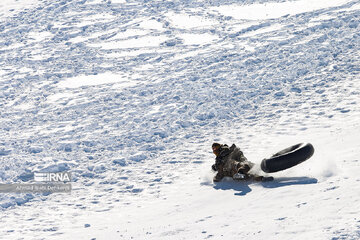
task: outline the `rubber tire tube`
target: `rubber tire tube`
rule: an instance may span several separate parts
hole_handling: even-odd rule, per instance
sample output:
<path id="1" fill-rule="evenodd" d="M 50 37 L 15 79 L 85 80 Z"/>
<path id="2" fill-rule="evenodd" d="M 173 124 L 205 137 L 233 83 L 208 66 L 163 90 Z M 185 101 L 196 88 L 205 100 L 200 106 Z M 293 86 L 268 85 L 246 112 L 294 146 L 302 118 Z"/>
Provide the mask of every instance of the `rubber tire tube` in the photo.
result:
<path id="1" fill-rule="evenodd" d="M 294 145 L 274 154 L 271 158 L 263 159 L 261 163 L 261 169 L 267 173 L 271 173 L 281 171 L 290 168 L 303 162 L 310 158 L 314 152 L 314 148 L 312 144 L 308 143 L 300 143 L 295 145 Z"/>

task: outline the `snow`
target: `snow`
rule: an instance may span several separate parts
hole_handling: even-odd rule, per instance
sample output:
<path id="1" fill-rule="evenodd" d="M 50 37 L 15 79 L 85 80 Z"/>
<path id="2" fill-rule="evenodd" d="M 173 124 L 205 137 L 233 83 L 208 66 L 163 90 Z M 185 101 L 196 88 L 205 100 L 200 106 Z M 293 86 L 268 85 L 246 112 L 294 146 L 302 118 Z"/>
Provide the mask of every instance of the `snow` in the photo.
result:
<path id="1" fill-rule="evenodd" d="M 209 34 L 180 34 L 179 37 L 184 40 L 184 44 L 187 45 L 198 45 L 209 44 L 214 41 L 218 39 L 216 36 Z"/>
<path id="2" fill-rule="evenodd" d="M 179 28 L 186 29 L 199 28 L 208 27 L 217 24 L 218 22 L 214 20 L 209 19 L 199 16 L 194 16 L 187 14 L 183 13 L 179 14 L 173 13 L 166 14 L 166 15 L 172 25 Z"/>
<path id="3" fill-rule="evenodd" d="M 7 1 L 0 2 L 0 108 L 0 183 L 31 183 L 34 172 L 71 171 L 72 194 L 0 193 L 0 237 L 5 239 L 360 239 L 359 197 L 360 143 L 360 84 L 359 80 L 360 14 L 358 1 L 344 0 L 324 1 L 257 0 L 235 1 L 125 1 L 121 0 L 67 1 Z M 261 160 L 286 147 L 301 142 L 311 142 L 315 148 L 315 156 L 296 167 L 270 175 L 275 177 L 274 182 L 236 182 L 229 178 L 215 184 L 211 169 L 214 159 L 210 145 L 215 142 L 239 145 L 249 159 L 258 165 L 251 171 L 265 175 L 258 166 Z"/>
<path id="4" fill-rule="evenodd" d="M 137 48 L 152 47 L 156 47 L 167 40 L 167 37 L 163 36 L 147 36 L 143 37 L 137 37 L 136 39 L 132 40 L 123 40 L 115 42 L 99 43 L 93 44 L 89 46 L 96 47 L 100 47 L 104 49 L 130 49 Z"/>
<path id="5" fill-rule="evenodd" d="M 126 86 L 131 86 L 135 84 L 131 82 L 130 82 L 124 77 L 123 76 L 109 73 L 102 73 L 104 74 L 85 76 L 87 75 L 82 75 L 68 79 L 65 80 L 58 83 L 58 87 L 61 88 L 77 88 L 87 86 L 101 85 L 104 84 L 118 83 L 117 86 L 121 83 Z"/>
<path id="6" fill-rule="evenodd" d="M 5 18 L 13 16 L 25 9 L 32 8 L 38 4 L 39 4 L 39 1 L 37 0 L 25 0 L 27 1 L 21 0 L 2 0 L 0 4 L 0 19 L 3 21 Z"/>
<path id="7" fill-rule="evenodd" d="M 332 0 L 334 1 L 320 0 L 315 1 L 309 0 L 300 0 L 296 1 L 275 2 L 265 3 L 257 3 L 246 5 L 228 5 L 217 7 L 211 9 L 218 11 L 222 14 L 231 16 L 238 19 L 259 20 L 269 19 L 283 17 L 281 16 L 293 15 L 319 10 L 325 8 L 329 8 L 338 6 L 343 5 L 347 3 L 352 2 L 351 0 Z"/>

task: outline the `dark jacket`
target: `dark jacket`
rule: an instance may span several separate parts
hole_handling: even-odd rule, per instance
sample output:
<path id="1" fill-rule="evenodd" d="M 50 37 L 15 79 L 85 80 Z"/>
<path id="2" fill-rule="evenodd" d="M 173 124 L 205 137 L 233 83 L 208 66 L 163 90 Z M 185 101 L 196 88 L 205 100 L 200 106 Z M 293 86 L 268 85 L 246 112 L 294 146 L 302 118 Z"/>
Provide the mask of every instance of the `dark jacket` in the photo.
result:
<path id="1" fill-rule="evenodd" d="M 221 145 L 219 154 L 216 158 L 215 165 L 214 163 L 213 169 L 218 172 L 214 179 L 214 181 L 219 181 L 224 177 L 226 176 L 231 177 L 240 171 L 243 171 L 240 173 L 246 173 L 252 168 L 254 164 L 248 161 L 241 150 L 234 144 L 233 143 L 231 147 L 229 147 L 225 144 L 226 145 Z"/>

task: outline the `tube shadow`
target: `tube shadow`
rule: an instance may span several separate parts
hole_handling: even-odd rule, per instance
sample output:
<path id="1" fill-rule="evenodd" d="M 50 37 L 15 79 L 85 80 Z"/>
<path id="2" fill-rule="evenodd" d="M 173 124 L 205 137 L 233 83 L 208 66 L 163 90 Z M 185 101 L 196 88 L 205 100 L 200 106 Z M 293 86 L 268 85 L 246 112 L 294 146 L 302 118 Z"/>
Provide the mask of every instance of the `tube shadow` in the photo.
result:
<path id="1" fill-rule="evenodd" d="M 266 188 L 275 188 L 294 185 L 316 184 L 319 181 L 315 178 L 303 177 L 283 177 L 281 178 L 276 178 L 272 181 L 266 182 L 260 182 L 261 185 Z M 242 182 L 235 181 L 231 180 L 233 181 L 226 181 L 216 182 L 213 187 L 214 189 L 219 190 L 233 190 L 237 192 L 233 194 L 235 195 L 240 196 L 244 196 L 248 193 L 252 191 L 252 189 L 248 186 L 253 183 L 257 183 L 258 182 L 250 181 L 240 181 Z"/>
<path id="2" fill-rule="evenodd" d="M 263 182 L 261 183 L 263 187 L 270 188 L 275 188 L 293 185 L 302 185 L 311 184 L 315 184 L 319 181 L 315 178 L 303 177 L 283 177 L 279 178 L 275 178 L 274 181 L 268 182 Z"/>

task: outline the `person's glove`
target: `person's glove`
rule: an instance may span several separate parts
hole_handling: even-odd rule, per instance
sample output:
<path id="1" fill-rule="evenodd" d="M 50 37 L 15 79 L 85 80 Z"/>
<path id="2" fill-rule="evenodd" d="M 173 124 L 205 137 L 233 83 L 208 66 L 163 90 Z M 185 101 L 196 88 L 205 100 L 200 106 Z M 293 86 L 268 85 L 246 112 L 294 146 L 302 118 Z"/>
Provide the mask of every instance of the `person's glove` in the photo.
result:
<path id="1" fill-rule="evenodd" d="M 250 166 L 247 164 L 238 164 L 238 173 L 244 174 L 248 173 L 249 169 L 250 171 Z"/>
<path id="2" fill-rule="evenodd" d="M 217 171 L 217 168 L 215 164 L 212 165 L 212 170 L 215 171 Z"/>

